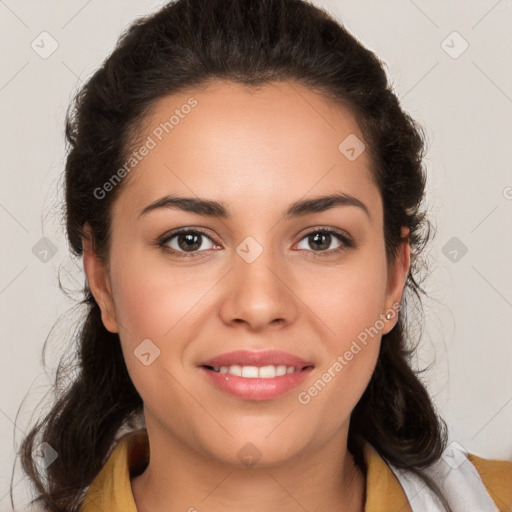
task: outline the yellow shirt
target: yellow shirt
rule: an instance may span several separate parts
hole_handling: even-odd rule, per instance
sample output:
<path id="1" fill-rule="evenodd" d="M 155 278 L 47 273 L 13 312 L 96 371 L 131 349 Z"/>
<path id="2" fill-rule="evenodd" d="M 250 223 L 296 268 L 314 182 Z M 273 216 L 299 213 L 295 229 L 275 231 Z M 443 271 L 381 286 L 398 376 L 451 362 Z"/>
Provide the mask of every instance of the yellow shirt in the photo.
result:
<path id="1" fill-rule="evenodd" d="M 131 490 L 130 472 L 138 468 L 144 468 L 149 460 L 149 444 L 146 430 L 142 429 L 128 434 L 121 438 L 104 465 L 90 486 L 79 512 L 137 512 Z M 399 481 L 371 444 L 366 443 L 364 447 L 364 462 L 366 469 L 366 495 L 365 512 L 411 512 L 411 508 Z M 512 462 L 496 460 L 485 459 L 469 453 L 467 457 L 476 468 L 487 490 L 500 512 L 512 512 Z"/>

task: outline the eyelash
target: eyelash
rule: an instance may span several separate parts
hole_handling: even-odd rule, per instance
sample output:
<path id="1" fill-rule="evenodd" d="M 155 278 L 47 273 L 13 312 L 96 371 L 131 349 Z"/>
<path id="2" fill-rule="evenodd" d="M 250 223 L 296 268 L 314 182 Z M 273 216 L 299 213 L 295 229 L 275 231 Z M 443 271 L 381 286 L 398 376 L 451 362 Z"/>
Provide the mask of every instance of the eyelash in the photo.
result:
<path id="1" fill-rule="evenodd" d="M 179 257 L 192 258 L 196 257 L 201 252 L 207 252 L 215 249 L 210 249 L 188 253 L 172 249 L 166 244 L 172 239 L 181 234 L 200 234 L 204 236 L 214 243 L 217 243 L 205 231 L 199 228 L 182 228 L 168 234 L 165 234 L 157 240 L 154 245 L 160 248 L 166 252 L 170 253 Z M 311 235 L 320 233 L 334 235 L 343 245 L 336 249 L 317 251 L 309 251 L 313 252 L 315 257 L 321 257 L 328 256 L 356 247 L 356 245 L 352 238 L 342 234 L 333 228 L 316 228 L 304 234 L 299 242 Z"/>

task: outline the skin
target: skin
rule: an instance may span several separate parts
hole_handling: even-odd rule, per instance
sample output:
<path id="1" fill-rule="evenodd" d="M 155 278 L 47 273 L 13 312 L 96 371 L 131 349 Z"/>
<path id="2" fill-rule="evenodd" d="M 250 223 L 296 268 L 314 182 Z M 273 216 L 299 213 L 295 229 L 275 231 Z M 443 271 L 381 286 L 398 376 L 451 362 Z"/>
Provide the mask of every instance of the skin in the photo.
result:
<path id="1" fill-rule="evenodd" d="M 395 261 L 388 264 L 385 254 L 382 199 L 371 173 L 368 151 L 351 162 L 337 148 L 350 133 L 364 140 L 355 118 L 347 109 L 309 89 L 287 82 L 267 84 L 256 91 L 228 82 L 217 82 L 209 88 L 163 97 L 140 126 L 141 141 L 193 95 L 199 104 L 131 171 L 113 205 L 111 250 L 106 264 L 96 256 L 89 241 L 84 238 L 84 266 L 92 292 L 101 308 L 105 328 L 119 333 L 128 370 L 142 398 L 152 457 L 144 473 L 130 481 L 138 511 L 232 510 L 259 511 L 364 510 L 365 480 L 346 447 L 350 414 L 366 388 L 376 363 L 382 335 L 393 329 L 398 315 L 386 322 L 383 328 L 306 406 L 298 402 L 297 393 L 308 389 L 350 346 L 353 340 L 401 299 L 410 263 L 409 243 L 402 244 Z M 288 351 L 316 365 L 304 384 L 275 400 L 255 401 L 232 397 L 212 385 L 197 367 L 198 363 L 219 354 L 239 349 Z M 222 201 L 228 205 L 233 217 L 221 219 L 164 207 L 139 217 L 142 208 L 170 193 Z M 351 194 L 367 205 L 370 217 L 359 207 L 341 206 L 289 220 L 282 219 L 287 206 L 297 200 L 336 192 Z M 155 245 L 157 237 L 180 227 L 202 227 L 212 238 L 201 237 L 194 257 L 176 257 Z M 335 251 L 345 245 L 332 236 L 327 257 L 305 236 L 328 226 L 349 233 L 358 246 Z M 247 263 L 235 250 L 248 235 L 256 239 L 264 251 L 253 263 Z M 149 338 L 160 350 L 160 356 L 146 367 L 133 353 L 142 340 Z M 256 446 L 261 456 L 256 465 L 246 468 L 236 453 L 249 442 Z M 167 244 L 180 251 L 177 236 Z"/>

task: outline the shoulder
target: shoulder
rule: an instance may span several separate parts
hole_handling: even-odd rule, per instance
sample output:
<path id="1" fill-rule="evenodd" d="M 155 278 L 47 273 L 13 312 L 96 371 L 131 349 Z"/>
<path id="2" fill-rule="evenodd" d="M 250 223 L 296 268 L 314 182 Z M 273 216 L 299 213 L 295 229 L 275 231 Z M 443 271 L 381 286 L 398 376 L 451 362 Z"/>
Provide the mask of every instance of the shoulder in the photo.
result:
<path id="1" fill-rule="evenodd" d="M 500 512 L 509 512 L 512 508 L 512 462 L 504 460 L 498 460 L 482 458 L 468 452 L 467 457 L 478 472 L 487 491 L 495 503 Z"/>
<path id="2" fill-rule="evenodd" d="M 87 490 L 78 512 L 98 512 L 102 511 L 117 512 L 137 512 L 132 493 L 130 479 L 132 475 L 139 474 L 145 467 L 149 460 L 149 444 L 146 430 L 137 430 L 124 435 L 113 444 L 104 464 L 100 471 L 96 476 Z"/>
<path id="3" fill-rule="evenodd" d="M 452 442 L 445 449 L 440 458 L 420 471 L 422 478 L 414 471 L 398 468 L 388 463 L 398 479 L 414 511 L 422 511 L 426 510 L 440 512 L 445 509 L 439 499 L 440 494 L 454 511 L 505 512 L 512 512 L 512 461 L 484 459 L 468 452 L 456 442 Z M 424 477 L 428 477 L 437 489 L 425 484 Z"/>

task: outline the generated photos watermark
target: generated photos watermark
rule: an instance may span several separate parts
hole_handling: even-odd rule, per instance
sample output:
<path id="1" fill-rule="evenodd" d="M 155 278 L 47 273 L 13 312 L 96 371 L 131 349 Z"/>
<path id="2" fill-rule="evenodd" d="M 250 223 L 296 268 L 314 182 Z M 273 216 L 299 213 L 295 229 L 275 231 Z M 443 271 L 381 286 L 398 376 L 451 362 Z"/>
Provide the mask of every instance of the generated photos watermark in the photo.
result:
<path id="1" fill-rule="evenodd" d="M 368 341 L 378 335 L 384 327 L 386 322 L 392 320 L 398 313 L 402 307 L 400 303 L 394 303 L 385 313 L 381 313 L 379 319 L 371 326 L 366 328 L 358 334 L 357 339 L 352 340 L 350 347 L 342 355 L 338 355 L 335 361 L 322 374 L 306 391 L 302 391 L 298 394 L 297 398 L 300 404 L 305 405 L 309 404 L 312 398 L 318 395 L 326 386 L 330 382 L 341 372 L 368 343 Z"/>
<path id="2" fill-rule="evenodd" d="M 185 118 L 198 103 L 196 99 L 190 97 L 179 109 L 175 109 L 174 112 L 167 121 L 161 122 L 147 137 L 144 143 L 137 150 L 133 151 L 122 166 L 100 187 L 94 189 L 93 194 L 96 199 L 101 200 L 121 182 L 158 144 L 168 134 Z"/>

